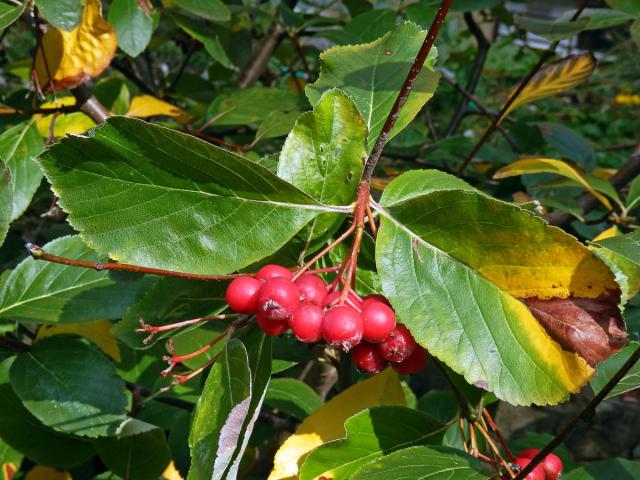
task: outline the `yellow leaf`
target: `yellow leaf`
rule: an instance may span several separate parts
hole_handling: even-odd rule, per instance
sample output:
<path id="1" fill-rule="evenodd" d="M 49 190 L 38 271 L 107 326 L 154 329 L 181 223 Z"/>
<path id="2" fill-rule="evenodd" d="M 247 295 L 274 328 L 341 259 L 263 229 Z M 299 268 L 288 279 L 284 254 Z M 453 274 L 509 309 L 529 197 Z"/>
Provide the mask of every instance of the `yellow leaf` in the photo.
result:
<path id="1" fill-rule="evenodd" d="M 617 173 L 617 169 L 596 167 L 591 171 L 591 175 L 595 177 L 603 179 L 608 181 L 611 177 Z"/>
<path id="2" fill-rule="evenodd" d="M 37 340 L 54 335 L 61 334 L 75 334 L 85 337 L 93 342 L 116 362 L 120 362 L 121 358 L 120 351 L 115 337 L 111 332 L 112 323 L 106 320 L 98 320 L 93 322 L 57 325 L 44 325 L 38 331 Z"/>
<path id="3" fill-rule="evenodd" d="M 602 203 L 608 209 L 612 208 L 608 199 L 593 188 L 585 178 L 581 172 L 564 161 L 537 157 L 531 157 L 518 160 L 509 165 L 498 170 L 494 175 L 493 179 L 499 179 L 526 174 L 541 173 L 553 173 L 572 180 L 581 185 Z"/>
<path id="4" fill-rule="evenodd" d="M 12 480 L 14 476 L 17 471 L 17 467 L 13 463 L 9 462 L 10 463 L 3 463 L 2 466 L 2 473 L 3 475 L 2 480 Z"/>
<path id="5" fill-rule="evenodd" d="M 65 136 L 68 134 L 82 134 L 96 126 L 92 119 L 82 112 L 74 112 L 72 113 L 55 115 L 55 122 L 54 115 L 50 115 L 34 114 L 32 118 L 36 121 L 36 126 L 41 136 L 48 139 L 51 129 L 51 122 L 54 121 L 54 128 L 53 137 L 57 138 Z M 46 102 L 39 107 L 41 108 L 52 108 L 75 105 L 77 100 L 71 96 L 59 97 L 56 101 Z"/>
<path id="6" fill-rule="evenodd" d="M 595 237 L 593 238 L 593 242 L 613 237 L 617 236 L 622 235 L 622 233 L 617 226 L 618 225 L 614 225 L 609 228 L 601 232 Z"/>
<path id="7" fill-rule="evenodd" d="M 168 465 L 163 473 L 162 472 L 161 478 L 165 480 L 184 480 L 180 473 L 179 472 L 176 468 L 173 459 Z"/>
<path id="8" fill-rule="evenodd" d="M 35 69 L 40 86 L 44 90 L 56 90 L 73 88 L 99 75 L 106 69 L 114 55 L 117 47 L 116 35 L 112 27 L 101 16 L 101 4 L 99 0 L 87 0 L 84 9 L 81 20 L 78 26 L 69 32 L 50 27 L 42 38 L 41 47 L 36 50 Z"/>
<path id="9" fill-rule="evenodd" d="M 503 117 L 509 114 L 510 112 L 523 105 L 534 102 L 542 98 L 554 95 L 560 92 L 574 87 L 584 82 L 591 74 L 595 68 L 595 58 L 589 53 L 584 54 L 572 55 L 551 64 L 541 69 L 531 80 L 506 111 Z M 509 92 L 509 97 L 516 91 L 517 85 Z"/>
<path id="10" fill-rule="evenodd" d="M 164 116 L 175 117 L 179 122 L 184 123 L 188 122 L 191 117 L 179 108 L 175 106 L 149 95 L 141 95 L 133 98 L 126 116 L 143 118 L 155 116 Z"/>
<path id="11" fill-rule="evenodd" d="M 360 411 L 371 407 L 383 405 L 406 405 L 401 385 L 398 376 L 393 369 L 388 368 L 379 374 L 352 386 L 329 401 L 304 420 L 294 435 L 290 436 L 284 443 L 277 452 L 274 459 L 274 468 L 270 475 L 268 480 L 276 480 L 295 479 L 304 458 L 310 451 L 322 444 L 345 436 L 344 425 L 345 420 Z"/>
<path id="12" fill-rule="evenodd" d="M 618 94 L 620 95 L 616 95 L 614 102 L 617 104 L 622 105 L 640 105 L 640 95 L 636 95 Z"/>
<path id="13" fill-rule="evenodd" d="M 71 474 L 67 471 L 57 470 L 51 467 L 43 466 L 34 466 L 26 475 L 25 480 L 72 480 Z"/>

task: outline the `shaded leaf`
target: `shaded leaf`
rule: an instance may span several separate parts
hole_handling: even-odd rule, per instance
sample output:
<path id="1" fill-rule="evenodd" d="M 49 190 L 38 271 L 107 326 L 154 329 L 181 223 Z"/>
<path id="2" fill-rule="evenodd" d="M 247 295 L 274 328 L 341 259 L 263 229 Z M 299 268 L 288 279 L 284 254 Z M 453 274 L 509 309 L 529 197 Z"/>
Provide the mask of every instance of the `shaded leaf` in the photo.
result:
<path id="1" fill-rule="evenodd" d="M 139 55 L 147 46 L 151 38 L 153 27 L 153 20 L 151 16 L 146 13 L 140 8 L 138 0 L 114 0 L 109 8 L 108 17 L 108 21 L 113 26 L 117 36 L 118 46 L 126 53 L 132 57 Z"/>
<path id="2" fill-rule="evenodd" d="M 337 45 L 359 44 L 371 42 L 381 37 L 395 27 L 396 23 L 396 12 L 390 9 L 373 9 L 355 16 L 353 19 L 342 28 L 321 30 L 318 35 L 329 39 Z"/>
<path id="3" fill-rule="evenodd" d="M 276 378 L 271 380 L 264 401 L 266 405 L 298 419 L 302 420 L 311 414 L 321 406 L 323 402 L 315 391 L 302 381 L 292 378 Z"/>
<path id="4" fill-rule="evenodd" d="M 0 288 L 0 317 L 25 322 L 58 323 L 69 323 L 86 322 L 101 319 L 115 319 L 121 317 L 130 304 L 134 303 L 145 290 L 150 286 L 154 279 L 112 275 L 105 271 L 99 272 L 91 269 L 74 267 L 27 258 L 8 274 L 7 280 Z M 77 235 L 57 238 L 43 247 L 53 254 L 81 260 L 96 261 L 104 261 L 105 257 L 97 254 L 84 244 Z"/>
<path id="5" fill-rule="evenodd" d="M 591 463 L 580 467 L 570 472 L 563 476 L 563 480 L 595 480 L 610 479 L 631 480 L 640 477 L 640 462 L 627 460 L 622 458 L 614 458 Z"/>
<path id="6" fill-rule="evenodd" d="M 640 203 L 640 176 L 637 176 L 631 183 L 629 186 L 629 189 L 626 201 L 626 206 L 627 210 L 631 210 L 637 207 Z"/>
<path id="7" fill-rule="evenodd" d="M 275 111 L 268 114 L 264 119 L 258 128 L 253 144 L 254 145 L 264 139 L 281 137 L 287 135 L 293 127 L 299 115 L 298 111 L 286 112 Z"/>
<path id="8" fill-rule="evenodd" d="M 119 261 L 159 268 L 205 274 L 229 273 L 274 253 L 319 213 L 344 212 L 345 208 L 322 205 L 258 164 L 185 134 L 132 119 L 113 117 L 93 130 L 90 137 L 63 139 L 40 157 L 40 161 L 61 205 L 69 214 L 68 220 L 90 245 Z"/>
<path id="9" fill-rule="evenodd" d="M 82 338 L 73 336 L 54 336 L 35 343 L 31 351 L 19 355 L 10 370 L 11 384 L 15 392 L 29 411 L 46 425 L 58 430 L 81 436 L 95 437 L 113 434 L 125 417 L 126 401 L 123 382 L 117 375 L 114 365 L 94 346 Z"/>
<path id="10" fill-rule="evenodd" d="M 591 382 L 591 386 L 596 394 L 604 387 L 619 370 L 634 352 L 640 347 L 640 343 L 636 342 L 632 342 L 623 348 L 619 353 L 604 361 L 598 365 L 596 375 Z M 620 394 L 640 388 L 640 362 L 634 365 L 631 369 L 611 391 L 607 394 L 606 398 L 611 398 Z"/>
<path id="11" fill-rule="evenodd" d="M 111 332 L 112 323 L 107 320 L 98 320 L 96 321 L 81 324 L 61 325 L 44 325 L 38 329 L 36 340 L 40 340 L 54 335 L 67 334 L 79 335 L 90 340 L 116 362 L 120 362 L 121 358 L 120 350 L 116 339 Z"/>
<path id="12" fill-rule="evenodd" d="M 460 180 L 438 171 L 413 171 L 401 175 L 388 185 L 381 200 L 381 223 L 376 246 L 377 265 L 384 293 L 393 305 L 399 318 L 405 323 L 419 343 L 457 372 L 463 374 L 467 382 L 496 393 L 497 397 L 514 404 L 537 404 L 558 403 L 587 382 L 593 372 L 584 359 L 573 353 L 566 352 L 551 338 L 522 301 L 535 298 L 546 300 L 569 298 L 575 301 L 598 300 L 616 310 L 619 288 L 607 266 L 576 240 L 528 211 L 477 192 L 471 187 L 459 188 Z"/>
<path id="13" fill-rule="evenodd" d="M 0 31 L 3 30 L 15 22 L 20 16 L 24 10 L 26 3 L 24 3 L 17 5 L 11 5 L 3 3 L 0 6 Z"/>
<path id="14" fill-rule="evenodd" d="M 116 35 L 112 27 L 102 18 L 100 0 L 86 0 L 80 23 L 77 27 L 68 32 L 51 27 L 43 36 L 41 40 L 42 48 L 37 49 L 35 61 L 35 69 L 40 87 L 44 90 L 53 90 L 69 89 L 79 85 L 101 74 L 109 65 L 117 47 Z M 57 5 L 53 8 L 60 9 L 56 2 L 50 2 Z"/>
<path id="15" fill-rule="evenodd" d="M 595 152 L 590 143 L 581 135 L 575 130 L 559 123 L 547 122 L 540 122 L 535 125 L 537 125 L 545 140 L 548 144 L 560 153 L 563 157 L 574 161 L 581 165 L 585 170 L 590 171 L 596 166 Z"/>
<path id="16" fill-rule="evenodd" d="M 13 197 L 11 177 L 11 174 L 8 168 L 0 161 L 0 246 L 4 243 L 11 219 L 13 203 L 12 201 Z"/>
<path id="17" fill-rule="evenodd" d="M 503 116 L 507 116 L 510 112 L 523 105 L 534 102 L 542 98 L 548 97 L 581 84 L 592 74 L 595 68 L 595 59 L 591 53 L 569 56 L 548 65 L 539 70 L 515 100 L 505 112 Z M 513 95 L 517 86 L 510 91 L 509 96 Z"/>
<path id="18" fill-rule="evenodd" d="M 351 478 L 355 480 L 386 480 L 392 477 L 398 480 L 405 479 L 429 478 L 429 480 L 485 480 L 492 476 L 492 471 L 488 470 L 479 460 L 461 450 L 445 447 L 431 447 L 419 446 L 404 449 L 394 452 L 378 460 L 371 462 L 363 467 Z"/>
<path id="19" fill-rule="evenodd" d="M 301 469 L 300 480 L 312 480 L 320 476 L 337 480 L 350 478 L 362 466 L 394 451 L 416 445 L 433 444 L 440 444 L 446 427 L 431 417 L 421 412 L 403 407 L 375 407 L 363 411 L 347 419 L 344 425 L 346 438 L 326 443 L 312 451 L 306 459 Z"/>
<path id="20" fill-rule="evenodd" d="M 24 480 L 72 480 L 70 472 L 56 469 L 48 466 L 37 465 L 27 472 Z"/>
<path id="21" fill-rule="evenodd" d="M 622 286 L 623 296 L 623 303 L 628 298 L 633 298 L 640 290 L 640 231 L 636 231 L 625 235 L 615 236 L 608 238 L 601 238 L 591 244 L 595 251 L 617 274 L 618 283 Z"/>
<path id="22" fill-rule="evenodd" d="M 364 119 L 368 130 L 367 147 L 370 151 L 378 136 L 426 34 L 414 23 L 404 23 L 379 39 L 367 44 L 334 47 L 320 54 L 321 68 L 317 82 L 306 86 L 305 91 L 312 105 L 316 104 L 324 92 L 333 88 L 340 88 L 352 99 Z M 424 105 L 431 97 L 436 89 L 440 74 L 433 71 L 433 66 L 437 55 L 435 47 L 430 53 L 423 69 L 417 78 L 412 91 L 394 126 L 389 135 L 389 139 L 393 137 L 410 123 Z"/>
<path id="23" fill-rule="evenodd" d="M 178 26 L 193 38 L 202 43 L 207 53 L 222 65 L 229 69 L 237 69 L 228 56 L 226 51 L 219 37 L 215 32 L 210 22 L 200 22 L 184 15 L 173 14 L 171 16 Z"/>
<path id="24" fill-rule="evenodd" d="M 387 405 L 396 405 L 403 406 L 405 402 L 404 397 L 398 376 L 393 369 L 389 368 L 382 372 L 350 387 L 334 397 L 305 419 L 295 433 L 286 440 L 277 452 L 274 459 L 274 468 L 270 475 L 269 480 L 291 479 L 296 478 L 307 454 L 317 447 L 327 442 L 341 438 L 345 435 L 344 424 L 345 420 L 360 411 L 369 407 Z"/>
<path id="25" fill-rule="evenodd" d="M 82 9 L 82 5 L 81 0 L 36 0 L 35 3 L 41 13 L 47 21 L 56 27 L 67 31 L 71 30 L 77 25 L 80 20 Z"/>
<path id="26" fill-rule="evenodd" d="M 205 2 L 198 0 L 174 0 L 175 5 L 188 12 L 196 16 L 209 20 L 221 22 L 228 21 L 231 17 L 229 8 L 220 0 L 208 0 Z"/>

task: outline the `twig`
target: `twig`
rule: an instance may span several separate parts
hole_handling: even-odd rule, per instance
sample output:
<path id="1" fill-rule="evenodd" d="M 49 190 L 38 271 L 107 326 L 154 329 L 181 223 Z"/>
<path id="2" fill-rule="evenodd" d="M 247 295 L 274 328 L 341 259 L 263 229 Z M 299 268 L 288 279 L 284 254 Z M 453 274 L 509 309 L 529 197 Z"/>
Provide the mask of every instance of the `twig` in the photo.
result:
<path id="1" fill-rule="evenodd" d="M 498 114 L 494 119 L 489 127 L 467 156 L 457 171 L 457 175 L 461 176 L 474 157 L 487 140 L 489 139 L 500 123 L 508 110 L 532 79 L 547 61 L 554 53 L 560 42 L 555 40 L 542 54 L 539 60 L 535 65 L 523 79 L 506 101 Z M 588 0 L 583 0 L 570 20 L 572 22 L 578 18 L 588 3 Z"/>
<path id="2" fill-rule="evenodd" d="M 388 139 L 389 134 L 395 123 L 412 90 L 417 77 L 421 71 L 431 49 L 452 3 L 452 0 L 442 0 L 440 6 L 418 53 L 401 89 L 393 105 L 369 156 L 365 164 L 362 179 L 369 185 L 376 165 L 378 162 L 384 147 Z"/>
<path id="3" fill-rule="evenodd" d="M 438 141 L 439 137 L 439 136 L 436 129 L 430 109 L 428 105 L 426 105 L 425 108 L 425 121 L 428 128 L 430 132 L 434 142 Z"/>
<path id="4" fill-rule="evenodd" d="M 510 460 L 512 460 L 515 458 L 513 455 L 506 442 L 499 431 L 492 417 L 486 408 L 482 408 L 482 413 L 484 417 L 492 430 L 496 435 L 500 444 L 507 454 Z"/>
<path id="5" fill-rule="evenodd" d="M 300 58 L 305 72 L 307 76 L 307 81 L 310 81 L 311 77 L 311 70 L 308 64 L 300 41 L 295 31 L 289 31 L 288 34 L 293 43 Z M 292 72 L 294 75 L 296 73 Z"/>
<path id="6" fill-rule="evenodd" d="M 167 89 L 167 93 L 170 93 L 174 91 L 187 66 L 193 55 L 197 49 L 197 44 L 194 40 L 190 44 L 186 54 L 175 75 Z"/>
<path id="7" fill-rule="evenodd" d="M 77 105 L 80 109 L 80 110 L 86 114 L 97 124 L 103 123 L 108 119 L 110 115 L 106 108 L 103 106 L 91 92 L 87 86 L 83 84 L 71 90 L 71 92 L 76 99 Z"/>
<path id="8" fill-rule="evenodd" d="M 24 109 L 0 107 L 0 115 L 31 115 L 36 114 L 49 115 L 58 113 L 59 114 L 63 114 L 76 112 L 80 110 L 80 107 L 77 105 L 64 105 L 64 106 L 45 108 L 40 108 Z"/>
<path id="9" fill-rule="evenodd" d="M 636 363 L 640 358 L 640 347 L 638 347 L 618 371 L 586 406 L 529 462 L 517 476 L 515 480 L 524 480 L 527 475 L 539 464 L 559 445 L 563 442 L 566 437 L 570 434 L 580 421 L 592 415 L 596 408 L 605 398 L 608 394 L 620 381 L 624 376 Z"/>
<path id="10" fill-rule="evenodd" d="M 513 475 L 511 469 L 506 461 L 502 456 L 499 450 L 493 441 L 489 434 L 488 430 L 483 426 L 481 422 L 477 422 L 476 427 L 481 434 L 482 434 L 490 448 L 496 456 L 500 461 L 502 465 L 511 477 L 513 478 Z"/>
<path id="11" fill-rule="evenodd" d="M 262 74 L 266 68 L 268 61 L 280 40 L 285 33 L 285 29 L 276 22 L 270 29 L 265 37 L 261 42 L 262 47 L 258 51 L 252 60 L 250 66 L 242 73 L 237 85 L 240 88 L 246 88 L 254 84 Z"/>
<path id="12" fill-rule="evenodd" d="M 440 370 L 453 392 L 457 402 L 461 410 L 462 415 L 467 421 L 472 422 L 471 414 L 469 410 L 468 403 L 466 399 L 462 393 L 458 388 L 452 381 L 444 367 L 439 360 L 436 359 L 435 364 Z"/>
<path id="13" fill-rule="evenodd" d="M 77 267 L 88 268 L 99 271 L 110 270 L 115 270 L 154 275 L 174 277 L 188 279 L 208 281 L 222 281 L 236 278 L 240 276 L 249 276 L 254 275 L 249 273 L 220 275 L 193 274 L 147 267 L 123 263 L 106 263 L 76 260 L 51 254 L 46 252 L 40 247 L 29 242 L 26 247 L 32 257 L 36 260 L 40 260 Z"/>

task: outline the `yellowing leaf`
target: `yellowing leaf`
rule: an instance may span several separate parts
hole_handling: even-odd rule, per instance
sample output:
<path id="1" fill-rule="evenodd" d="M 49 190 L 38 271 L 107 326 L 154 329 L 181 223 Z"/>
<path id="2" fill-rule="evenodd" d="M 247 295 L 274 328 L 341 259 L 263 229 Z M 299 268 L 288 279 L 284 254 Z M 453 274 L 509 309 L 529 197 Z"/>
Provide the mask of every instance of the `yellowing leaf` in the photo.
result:
<path id="1" fill-rule="evenodd" d="M 572 55 L 551 64 L 541 69 L 531 80 L 505 113 L 504 116 L 508 115 L 510 112 L 523 105 L 534 102 L 542 98 L 554 95 L 560 92 L 574 87 L 584 82 L 591 74 L 595 68 L 595 58 L 589 53 L 585 54 Z M 514 93 L 517 85 L 509 92 L 509 97 Z"/>
<path id="2" fill-rule="evenodd" d="M 640 105 L 640 95 L 639 95 L 618 94 L 620 95 L 616 95 L 614 102 L 617 104 L 622 105 Z"/>
<path id="3" fill-rule="evenodd" d="M 270 475 L 268 480 L 278 480 L 293 479 L 297 477 L 300 465 L 308 453 L 319 445 L 345 436 L 344 424 L 345 420 L 360 411 L 370 407 L 384 405 L 406 405 L 401 385 L 398 377 L 393 369 L 389 368 L 379 374 L 352 386 L 329 401 L 304 420 L 294 435 L 290 436 L 279 449 L 274 458 L 274 468 Z"/>
<path id="4" fill-rule="evenodd" d="M 617 226 L 618 225 L 614 225 L 609 228 L 601 232 L 595 237 L 593 238 L 593 242 L 622 235 L 622 233 Z"/>
<path id="5" fill-rule="evenodd" d="M 8 463 L 3 463 L 2 466 L 2 476 L 3 474 L 2 480 L 12 480 L 14 475 L 17 471 L 17 467 L 12 463 L 10 462 Z"/>
<path id="6" fill-rule="evenodd" d="M 35 68 L 39 84 L 43 90 L 58 90 L 76 87 L 89 79 L 97 76 L 105 70 L 113 57 L 117 47 L 116 34 L 110 25 L 102 18 L 100 0 L 87 0 L 80 23 L 77 27 L 68 32 L 52 27 L 42 36 L 41 45 L 36 51 Z"/>
<path id="7" fill-rule="evenodd" d="M 34 466 L 26 475 L 25 480 L 72 480 L 71 474 L 67 471 L 57 470 L 51 467 L 43 466 Z"/>
<path id="8" fill-rule="evenodd" d="M 133 98 L 126 116 L 143 118 L 155 116 L 164 116 L 175 117 L 180 123 L 188 122 L 191 117 L 179 108 L 175 106 L 149 95 L 141 95 Z"/>
<path id="9" fill-rule="evenodd" d="M 93 342 L 116 362 L 121 362 L 121 354 L 115 337 L 111 332 L 112 323 L 107 320 L 98 320 L 93 322 L 57 325 L 44 325 L 38 331 L 37 340 L 54 335 L 61 334 L 75 334 L 85 337 Z"/>
<path id="10" fill-rule="evenodd" d="M 607 198 L 595 190 L 592 186 L 585 178 L 581 172 L 564 161 L 545 158 L 533 157 L 518 160 L 498 170 L 494 175 L 493 179 L 499 179 L 526 174 L 541 173 L 553 173 L 572 180 L 581 185 L 602 203 L 608 209 L 612 209 L 611 204 Z"/>
<path id="11" fill-rule="evenodd" d="M 36 126 L 41 136 L 48 138 L 50 134 L 52 120 L 54 124 L 53 138 L 57 138 L 65 136 L 68 134 L 82 134 L 95 126 L 95 122 L 83 112 L 78 111 L 66 114 L 56 114 L 54 119 L 54 115 L 34 114 L 32 118 L 36 121 Z M 71 96 L 59 97 L 56 101 L 46 102 L 39 107 L 41 108 L 52 108 L 75 105 L 77 100 Z"/>
<path id="12" fill-rule="evenodd" d="M 165 480 L 184 480 L 180 473 L 176 468 L 173 459 L 168 465 L 165 470 L 161 475 L 161 478 Z"/>

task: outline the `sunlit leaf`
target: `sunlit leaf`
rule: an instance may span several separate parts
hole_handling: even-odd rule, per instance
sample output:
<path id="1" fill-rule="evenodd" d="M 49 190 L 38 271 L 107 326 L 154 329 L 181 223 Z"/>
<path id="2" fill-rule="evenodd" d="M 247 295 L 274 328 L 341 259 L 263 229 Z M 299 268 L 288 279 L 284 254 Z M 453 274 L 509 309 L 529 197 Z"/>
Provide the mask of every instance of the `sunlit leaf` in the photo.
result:
<path id="1" fill-rule="evenodd" d="M 596 240 L 591 244 L 597 254 L 606 261 L 617 274 L 618 280 L 623 289 L 624 298 L 633 298 L 640 290 L 640 231 L 637 230 L 629 234 L 612 236 L 608 238 L 600 238 Z"/>
<path id="2" fill-rule="evenodd" d="M 595 68 L 595 60 L 592 54 L 588 53 L 569 56 L 546 66 L 536 73 L 531 80 L 506 111 L 505 110 L 504 117 L 512 111 L 521 106 L 558 93 L 584 83 L 593 72 Z M 512 96 L 515 91 L 516 86 L 509 92 L 508 96 Z"/>
<path id="3" fill-rule="evenodd" d="M 11 5 L 4 3 L 0 4 L 0 31 L 5 29 L 17 20 L 23 12 L 26 5 L 26 1 L 24 3 L 16 5 Z"/>
<path id="4" fill-rule="evenodd" d="M 339 438 L 343 438 L 345 434 L 344 425 L 345 420 L 360 411 L 373 406 L 390 405 L 404 406 L 405 402 L 399 379 L 394 370 L 388 368 L 383 372 L 352 386 L 334 397 L 304 420 L 294 435 L 290 436 L 284 443 L 277 452 L 274 461 L 274 468 L 270 475 L 268 480 L 280 480 L 297 478 L 299 469 L 308 453 L 320 445 Z"/>
<path id="5" fill-rule="evenodd" d="M 89 79 L 100 75 L 109 64 L 115 52 L 117 45 L 116 35 L 112 27 L 102 18 L 100 0 L 87 0 L 78 26 L 69 32 L 55 28 L 51 28 L 42 36 L 41 47 L 36 50 L 35 68 L 39 84 L 42 89 L 65 89 L 72 88 L 85 82 Z"/>
<path id="6" fill-rule="evenodd" d="M 81 0 L 36 0 L 35 3 L 39 10 L 47 21 L 57 28 L 68 31 L 72 29 L 77 25 L 81 18 L 82 6 Z"/>
<path id="7" fill-rule="evenodd" d="M 316 392 L 310 387 L 302 381 L 292 378 L 276 378 L 271 380 L 265 399 L 265 404 L 282 412 L 302 420 L 311 414 L 322 405 L 322 401 Z"/>
<path id="8" fill-rule="evenodd" d="M 613 377 L 630 357 L 640 346 L 639 342 L 632 342 L 620 351 L 620 352 L 598 365 L 596 375 L 590 383 L 595 393 L 598 393 Z M 606 398 L 611 398 L 624 393 L 640 388 L 640 363 L 636 363 L 631 369 L 614 387 L 607 395 Z"/>
<path id="9" fill-rule="evenodd" d="M 53 138 L 59 138 L 71 134 L 79 135 L 84 133 L 95 126 L 95 122 L 87 115 L 79 111 L 77 112 L 54 114 L 33 114 L 33 118 L 38 131 L 43 138 L 49 138 L 53 133 Z M 74 96 L 61 96 L 54 101 L 42 103 L 39 108 L 55 108 L 63 106 L 69 106 L 77 104 Z"/>
<path id="10" fill-rule="evenodd" d="M 13 194 L 12 189 L 11 174 L 8 168 L 0 161 L 0 247 L 3 243 L 8 231 L 11 218 L 13 203 L 12 205 Z"/>
<path id="11" fill-rule="evenodd" d="M 92 322 L 66 325 L 43 325 L 38 331 L 36 340 L 38 340 L 55 335 L 64 334 L 73 334 L 85 337 L 94 343 L 105 353 L 117 362 L 121 362 L 121 356 L 117 341 L 111 331 L 112 323 L 106 320 L 97 320 Z"/>
<path id="12" fill-rule="evenodd" d="M 127 115 L 127 116 L 134 117 L 145 118 L 155 116 L 163 116 L 174 117 L 180 122 L 190 121 L 190 116 L 179 108 L 175 106 L 149 95 L 140 95 L 132 98 Z"/>

